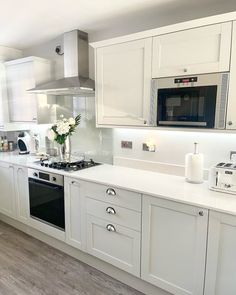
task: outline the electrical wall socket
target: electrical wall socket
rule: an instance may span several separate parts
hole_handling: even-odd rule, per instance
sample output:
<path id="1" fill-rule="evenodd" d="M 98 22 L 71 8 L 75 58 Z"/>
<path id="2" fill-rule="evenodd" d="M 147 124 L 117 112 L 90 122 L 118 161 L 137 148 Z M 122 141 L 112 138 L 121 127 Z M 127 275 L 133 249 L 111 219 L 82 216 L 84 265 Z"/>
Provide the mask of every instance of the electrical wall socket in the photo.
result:
<path id="1" fill-rule="evenodd" d="M 156 146 L 153 144 L 151 144 L 143 143 L 143 148 L 142 146 L 143 151 L 151 152 L 155 152 L 156 150 Z"/>
<path id="2" fill-rule="evenodd" d="M 121 148 L 130 149 L 132 149 L 132 141 L 121 141 Z"/>

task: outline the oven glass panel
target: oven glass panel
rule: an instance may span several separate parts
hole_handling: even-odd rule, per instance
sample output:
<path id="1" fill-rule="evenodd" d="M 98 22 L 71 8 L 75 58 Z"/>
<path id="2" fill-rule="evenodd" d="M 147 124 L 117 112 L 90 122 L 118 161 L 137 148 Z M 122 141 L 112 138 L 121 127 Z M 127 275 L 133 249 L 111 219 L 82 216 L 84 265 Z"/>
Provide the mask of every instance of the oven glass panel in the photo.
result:
<path id="1" fill-rule="evenodd" d="M 158 106 L 157 125 L 174 126 L 190 126 L 206 128 L 213 128 L 215 123 L 216 96 L 217 94 L 217 86 L 201 86 L 199 87 L 185 87 L 181 88 L 161 89 L 158 90 Z"/>
<path id="2" fill-rule="evenodd" d="M 50 183 L 46 183 L 42 181 L 29 178 L 29 184 L 30 206 L 30 213 L 31 217 L 38 219 L 42 221 L 50 224 L 60 229 L 65 230 L 65 224 L 64 201 L 64 186 L 55 185 Z"/>

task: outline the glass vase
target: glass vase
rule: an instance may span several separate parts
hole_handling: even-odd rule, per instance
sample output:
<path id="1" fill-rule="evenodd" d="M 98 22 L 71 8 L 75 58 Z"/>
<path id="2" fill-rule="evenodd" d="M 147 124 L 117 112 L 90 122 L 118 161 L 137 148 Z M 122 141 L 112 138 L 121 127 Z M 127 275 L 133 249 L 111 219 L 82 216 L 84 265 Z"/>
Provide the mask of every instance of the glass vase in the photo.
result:
<path id="1" fill-rule="evenodd" d="M 67 136 L 67 137 L 64 143 L 60 145 L 59 146 L 59 151 L 60 161 L 63 162 L 70 162 L 71 156 L 71 140 L 70 136 Z"/>

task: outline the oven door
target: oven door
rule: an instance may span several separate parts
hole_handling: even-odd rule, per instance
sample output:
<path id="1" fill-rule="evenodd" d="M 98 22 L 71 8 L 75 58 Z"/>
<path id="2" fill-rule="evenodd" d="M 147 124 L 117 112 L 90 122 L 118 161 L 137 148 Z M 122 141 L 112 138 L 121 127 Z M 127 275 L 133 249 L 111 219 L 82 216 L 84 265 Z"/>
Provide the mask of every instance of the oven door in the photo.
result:
<path id="1" fill-rule="evenodd" d="M 65 231 L 65 221 L 64 198 L 64 187 L 62 186 L 49 183 L 31 178 L 29 178 L 29 194 L 30 212 L 30 216 L 42 222 L 46 223 L 59 229 Z"/>
<path id="2" fill-rule="evenodd" d="M 176 126 L 186 126 L 208 128 L 214 128 L 215 120 L 216 100 L 217 90 L 217 86 L 202 86 L 200 87 L 187 87 L 183 88 L 163 89 L 158 89 L 158 104 L 157 125 Z"/>

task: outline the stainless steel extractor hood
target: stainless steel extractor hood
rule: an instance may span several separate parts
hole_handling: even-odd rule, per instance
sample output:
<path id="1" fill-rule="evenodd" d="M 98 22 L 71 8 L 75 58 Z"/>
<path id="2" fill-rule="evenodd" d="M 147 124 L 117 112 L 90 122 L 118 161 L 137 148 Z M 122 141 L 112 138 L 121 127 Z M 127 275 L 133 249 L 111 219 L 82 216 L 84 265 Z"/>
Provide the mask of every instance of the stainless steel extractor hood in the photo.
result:
<path id="1" fill-rule="evenodd" d="M 52 95 L 68 95 L 87 96 L 94 95 L 95 84 L 93 80 L 89 79 L 88 46 L 88 34 L 84 32 L 78 30 L 74 30 L 64 34 L 64 78 L 37 85 L 35 88 L 28 90 L 28 92 L 32 93 L 36 93 Z"/>

